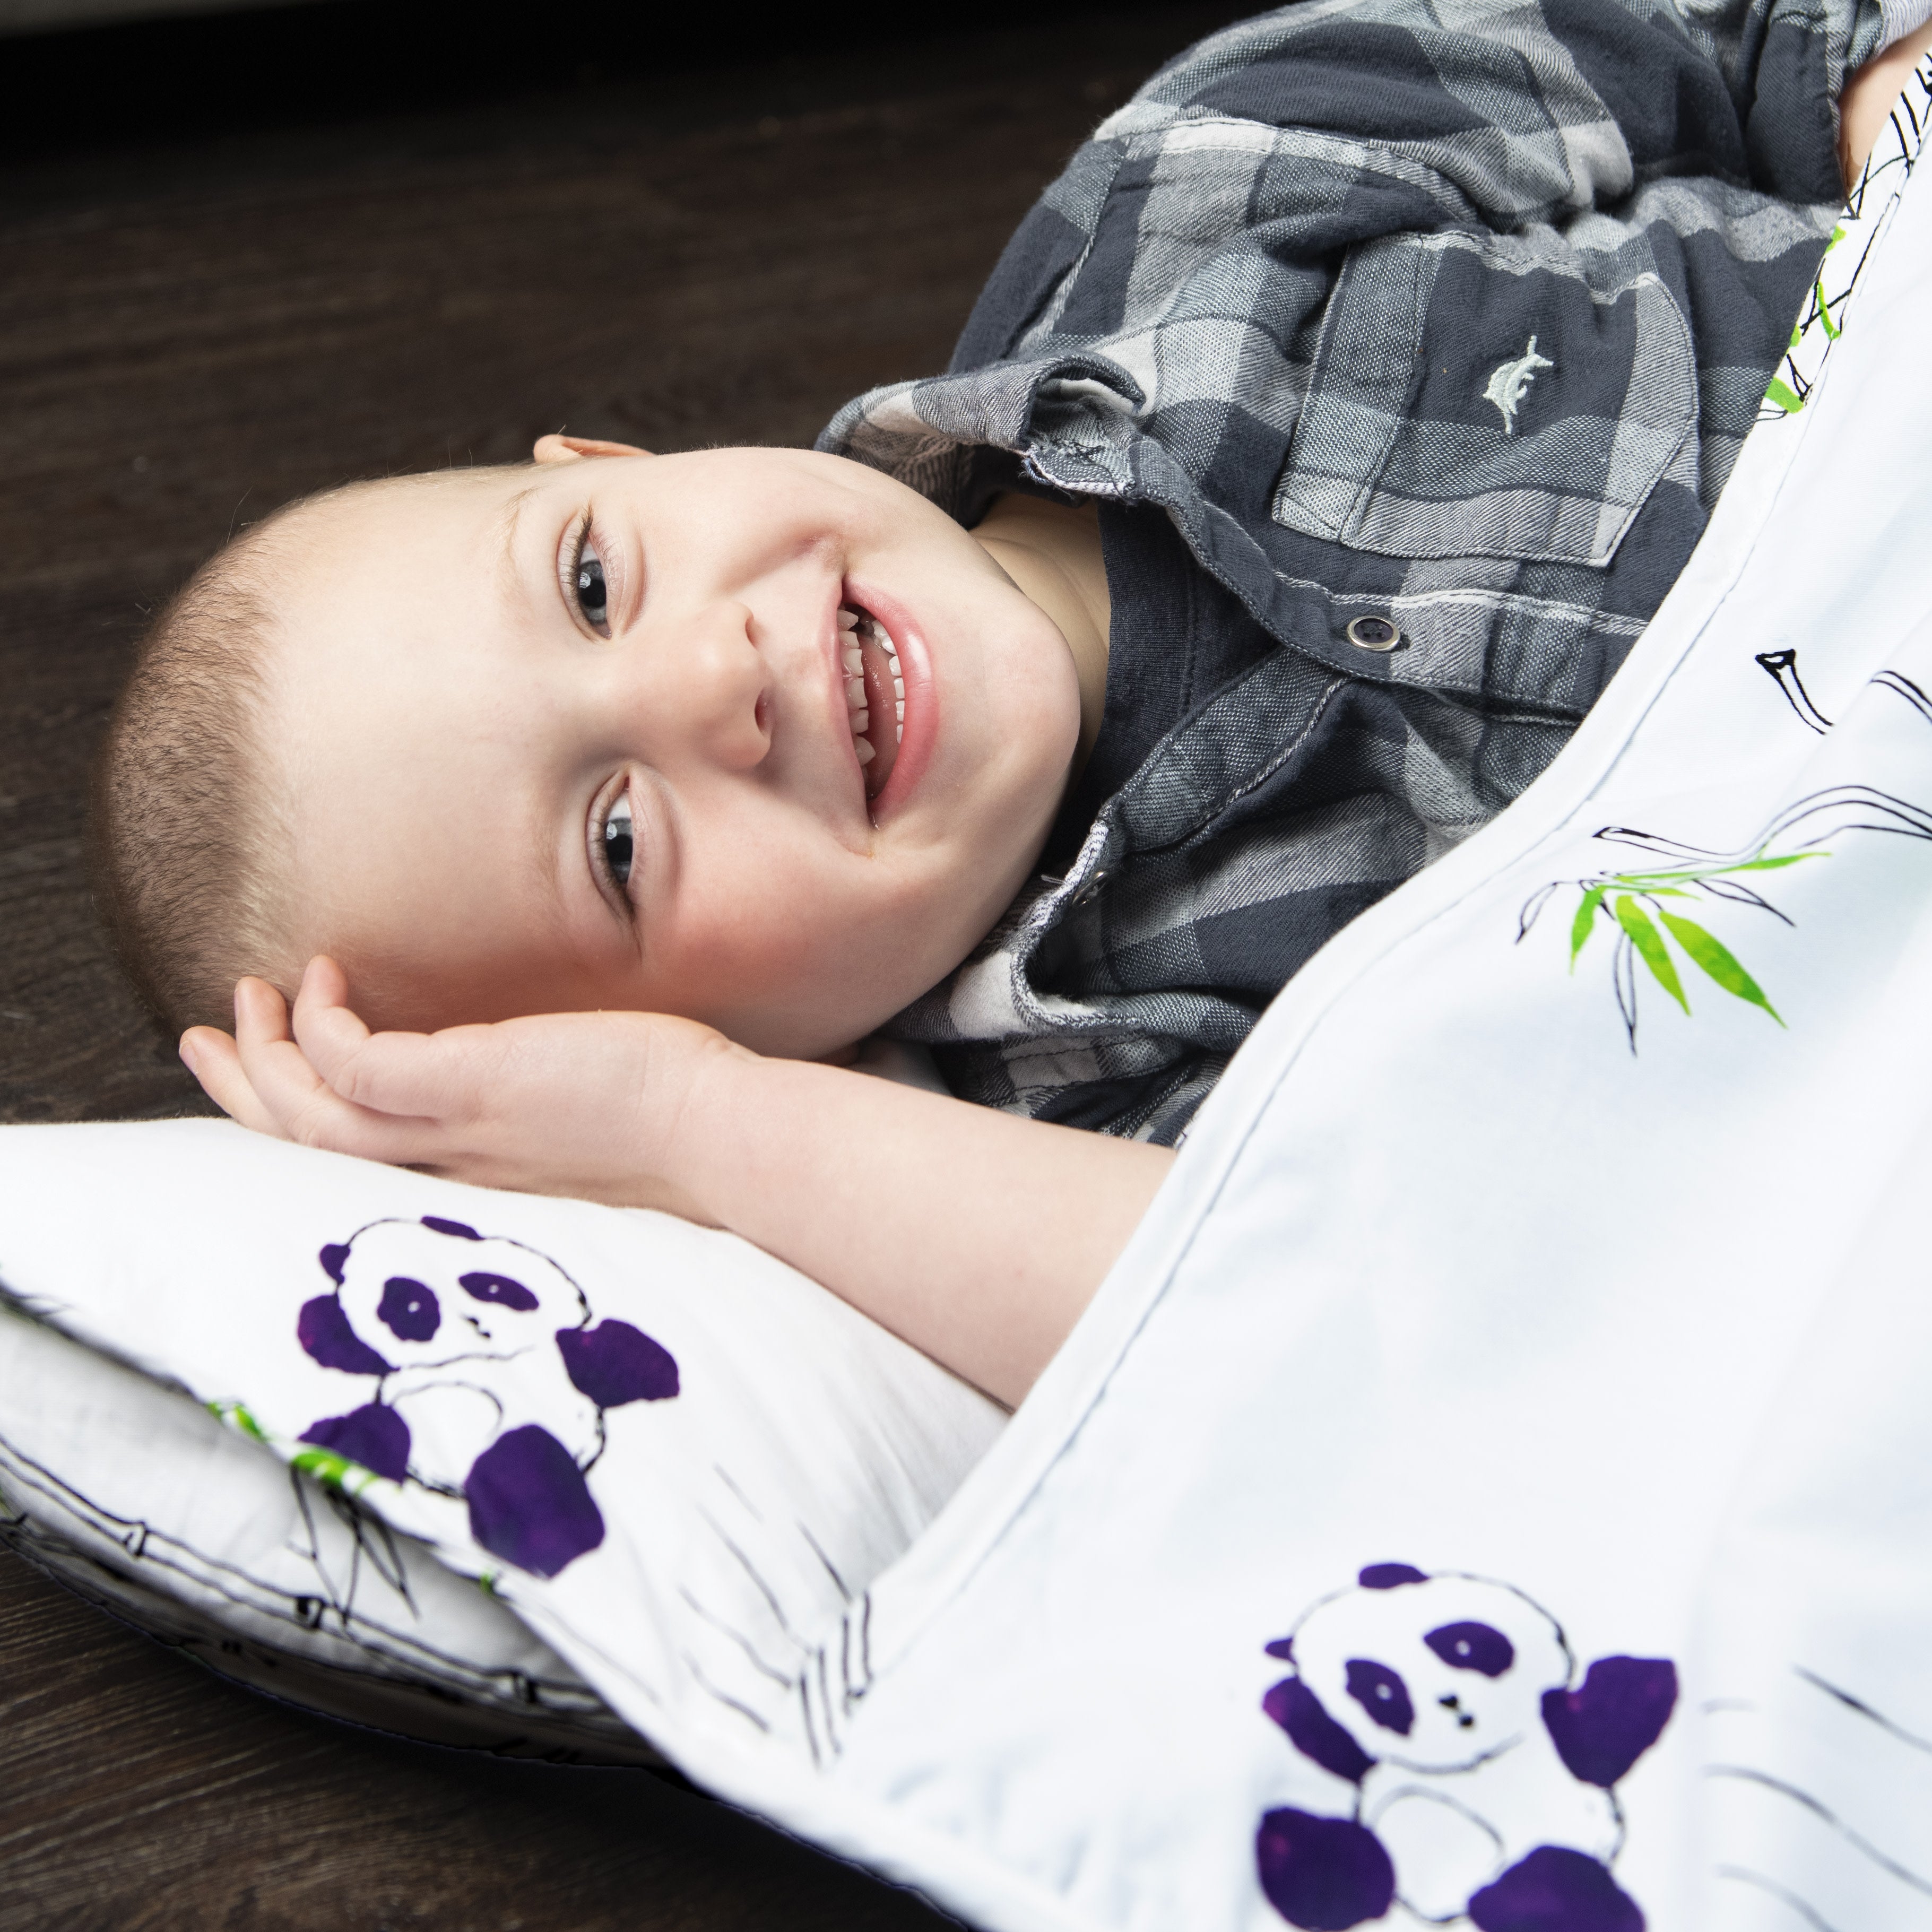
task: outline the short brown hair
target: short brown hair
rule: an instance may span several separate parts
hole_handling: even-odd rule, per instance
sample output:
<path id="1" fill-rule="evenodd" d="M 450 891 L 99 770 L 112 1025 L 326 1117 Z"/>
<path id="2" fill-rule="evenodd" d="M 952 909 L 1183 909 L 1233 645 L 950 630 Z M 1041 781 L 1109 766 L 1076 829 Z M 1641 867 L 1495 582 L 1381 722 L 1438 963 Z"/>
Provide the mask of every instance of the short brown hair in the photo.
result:
<path id="1" fill-rule="evenodd" d="M 196 1024 L 231 1024 L 233 983 L 244 972 L 287 977 L 276 935 L 284 907 L 274 860 L 288 849 L 284 810 L 268 781 L 265 737 L 268 650 L 276 629 L 260 536 L 269 519 L 203 564 L 149 626 L 113 712 L 94 766 L 88 832 L 90 868 L 97 902 L 118 958 L 155 1018 L 172 1034 Z"/>

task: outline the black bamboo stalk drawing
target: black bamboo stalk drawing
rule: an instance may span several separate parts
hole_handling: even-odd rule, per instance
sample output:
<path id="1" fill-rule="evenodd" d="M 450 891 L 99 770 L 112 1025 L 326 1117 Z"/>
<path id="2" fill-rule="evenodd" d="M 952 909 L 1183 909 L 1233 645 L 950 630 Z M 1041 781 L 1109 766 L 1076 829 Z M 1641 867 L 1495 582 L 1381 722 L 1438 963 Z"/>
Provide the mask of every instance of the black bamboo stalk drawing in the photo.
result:
<path id="1" fill-rule="evenodd" d="M 1794 648 L 1756 653 L 1754 661 L 1772 677 L 1795 713 L 1808 728 L 1822 735 L 1831 730 L 1832 721 L 1820 712 L 1808 692 L 1797 669 L 1798 651 Z"/>
<path id="2" fill-rule="evenodd" d="M 1568 887 L 1580 894 L 1570 921 L 1568 957 L 1571 973 L 1601 924 L 1612 932 L 1611 978 L 1616 1003 L 1632 1053 L 1637 1052 L 1640 982 L 1648 978 L 1688 1016 L 1693 1009 L 1677 953 L 1719 991 L 1758 1009 L 1781 1028 L 1786 1023 L 1763 987 L 1725 942 L 1686 909 L 1702 902 L 1750 908 L 1792 926 L 1796 922 L 1757 889 L 1762 876 L 1833 856 L 1823 842 L 1856 831 L 1883 832 L 1932 842 L 1932 812 L 1870 787 L 1846 784 L 1811 794 L 1786 809 L 1750 847 L 1730 854 L 1707 851 L 1629 826 L 1606 826 L 1595 837 L 1651 852 L 1672 862 L 1652 867 L 1612 869 L 1545 886 L 1526 902 L 1520 914 L 1517 941 L 1526 938 L 1553 897 Z"/>
<path id="3" fill-rule="evenodd" d="M 1835 224 L 1804 304 L 1794 326 L 1786 356 L 1768 382 L 1758 420 L 1778 419 L 1802 413 L 1810 401 L 1829 352 L 1844 332 L 1850 300 L 1900 190 L 1921 160 L 1932 97 L 1932 69 L 1922 62 L 1910 77 L 1846 204 L 1844 217 Z"/>
<path id="4" fill-rule="evenodd" d="M 1688 1016 L 1693 1009 L 1678 956 L 1724 993 L 1758 1009 L 1781 1028 L 1786 1024 L 1764 988 L 1718 934 L 1688 914 L 1693 906 L 1709 915 L 1713 903 L 1762 911 L 1790 928 L 1796 922 L 1758 890 L 1765 877 L 1832 856 L 1829 844 L 1851 832 L 1874 832 L 1932 842 L 1932 810 L 1873 787 L 1855 783 L 1833 786 L 1803 796 L 1778 813 L 1748 845 L 1729 852 L 1710 850 L 1628 826 L 1603 826 L 1593 836 L 1654 855 L 1662 864 L 1600 871 L 1581 878 L 1552 881 L 1532 895 L 1520 910 L 1516 943 L 1522 943 L 1556 895 L 1574 888 L 1580 896 L 1571 915 L 1568 961 L 1571 974 L 1601 924 L 1612 934 L 1610 964 L 1612 990 L 1632 1054 L 1637 1052 L 1640 984 L 1651 980 Z M 1760 654 L 1756 661 L 1774 678 L 1800 717 L 1815 730 L 1830 729 L 1797 680 L 1794 651 Z M 1869 682 L 1900 698 L 1932 724 L 1932 697 L 1904 673 L 1886 668 Z"/>

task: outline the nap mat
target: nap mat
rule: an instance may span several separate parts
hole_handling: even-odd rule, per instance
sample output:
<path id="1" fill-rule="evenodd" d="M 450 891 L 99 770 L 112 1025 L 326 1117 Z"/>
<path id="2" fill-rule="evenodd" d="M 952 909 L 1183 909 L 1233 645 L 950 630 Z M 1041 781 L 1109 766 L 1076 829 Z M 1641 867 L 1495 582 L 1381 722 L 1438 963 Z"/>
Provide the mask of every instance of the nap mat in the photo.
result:
<path id="1" fill-rule="evenodd" d="M 452 1231 L 394 1174 L 305 1285 L 272 1282 L 284 1335 L 241 1361 L 111 1282 L 78 1298 L 9 1284 L 62 1329 L 247 1415 L 255 1436 L 477 1579 L 658 1749 L 714 1790 L 1002 1932 L 1472 1924 L 1484 1932 L 1932 1932 L 1932 1272 L 1923 1233 L 1932 1142 L 1931 398 L 1922 372 L 1932 292 L 1932 188 L 1916 177 L 1921 76 L 1842 224 L 1760 421 L 1693 561 L 1597 711 L 1516 806 L 1341 934 L 1274 1005 L 1198 1119 L 1173 1174 L 1066 1348 L 934 1520 L 831 1587 L 800 1557 L 755 1619 L 676 1618 L 652 1567 L 695 1548 L 664 1503 L 674 1448 L 607 1462 L 582 1447 L 613 1412 L 669 1415 L 730 1366 L 634 1322 L 571 1300 L 584 1233 L 556 1222 L 539 1256 L 500 1232 L 526 1210 L 507 1196 Z M 477 1460 L 440 1486 L 407 1413 L 430 1364 L 430 1295 L 454 1308 L 543 1309 L 565 1358 L 501 1396 Z"/>

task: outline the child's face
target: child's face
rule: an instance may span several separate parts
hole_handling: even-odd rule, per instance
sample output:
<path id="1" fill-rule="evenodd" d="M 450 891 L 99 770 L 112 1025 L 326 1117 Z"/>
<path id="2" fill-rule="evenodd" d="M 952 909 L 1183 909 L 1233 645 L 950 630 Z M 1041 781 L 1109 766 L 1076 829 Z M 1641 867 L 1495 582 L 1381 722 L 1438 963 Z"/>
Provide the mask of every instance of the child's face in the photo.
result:
<path id="1" fill-rule="evenodd" d="M 535 1012 L 610 1007 L 667 1011 L 705 1021 L 760 1052 L 818 1055 L 858 1039 L 948 972 L 994 922 L 1029 872 L 1064 788 L 1079 728 L 1080 692 L 1065 638 L 967 532 L 914 491 L 858 464 L 800 451 L 732 449 L 659 458 L 635 454 L 406 480 L 323 502 L 284 526 L 274 579 L 283 634 L 274 664 L 271 728 L 293 829 L 289 882 L 296 952 L 335 952 L 373 1022 L 425 1027 Z M 904 678 L 904 733 L 892 758 L 876 646 L 864 653 L 872 737 L 890 776 L 872 797 L 854 730 L 840 608 L 861 608 L 890 633 Z"/>

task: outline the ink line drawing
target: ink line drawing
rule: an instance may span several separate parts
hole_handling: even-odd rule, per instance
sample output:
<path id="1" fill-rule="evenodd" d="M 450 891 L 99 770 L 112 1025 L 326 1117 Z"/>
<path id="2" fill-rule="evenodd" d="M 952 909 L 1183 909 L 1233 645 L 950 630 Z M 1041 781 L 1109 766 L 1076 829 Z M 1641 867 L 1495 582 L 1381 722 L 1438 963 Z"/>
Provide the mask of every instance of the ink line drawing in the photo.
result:
<path id="1" fill-rule="evenodd" d="M 1932 1899 L 1932 1866 L 1900 1854 L 1910 1848 L 1880 1844 L 1868 1822 L 1862 1830 L 1846 1815 L 1843 1801 L 1830 1803 L 1792 1778 L 1748 1761 L 1754 1754 L 1748 1747 L 1741 1755 L 1706 1765 L 1702 1775 L 1751 1792 L 1753 1804 L 1772 1819 L 1807 1816 L 1830 1835 L 1882 1893 L 1891 1887 Z M 1878 1763 L 1897 1747 L 1920 1758 L 1932 1756 L 1932 1744 L 1856 1695 L 1800 1665 L 1792 1673 L 1810 1690 L 1822 1696 L 1856 1727 L 1841 1740 L 1841 1749 Z M 1718 1877 L 1774 1897 L 1803 1922 L 1830 1932 L 1849 1932 L 1849 1928 L 1828 1917 L 1818 1901 L 1793 1889 L 1805 1868 L 1777 1876 L 1751 1866 L 1727 1862 L 1714 1868 Z M 1746 1704 L 1726 1707 L 1748 1719 L 1757 1707 Z M 1893 1759 L 1890 1768 L 1897 1775 L 1900 1763 Z M 1779 1834 L 1772 1832 L 1766 1842 L 1776 1843 Z"/>
<path id="2" fill-rule="evenodd" d="M 1782 420 L 1801 414 L 1810 401 L 1831 352 L 1844 332 L 1850 297 L 1895 210 L 1900 193 L 1918 163 L 1932 105 L 1932 65 L 1922 63 L 1910 78 L 1831 236 L 1780 364 L 1769 381 L 1759 413 L 1759 422 Z"/>
<path id="3" fill-rule="evenodd" d="M 1797 668 L 1798 652 L 1796 647 L 1756 653 L 1754 661 L 1771 676 L 1796 716 L 1810 728 L 1822 736 L 1830 730 L 1833 722 L 1819 710 L 1804 687 Z"/>
<path id="4" fill-rule="evenodd" d="M 1264 1647 L 1289 1670 L 1264 1694 L 1261 1706 L 1304 1763 L 1325 1774 L 1323 1796 L 1268 1810 L 1255 1838 L 1256 1872 L 1262 1892 L 1279 1916 L 1303 1932 L 1335 1932 L 1390 1916 L 1512 1932 L 1560 1925 L 1580 1932 L 1642 1932 L 1645 1916 L 1614 1873 L 1628 1829 L 1616 1786 L 1664 1733 L 1678 1700 L 1678 1673 L 1670 1659 L 1612 1654 L 1581 1664 L 1556 1618 L 1516 1586 L 1492 1578 L 1378 1562 L 1305 1610 L 1291 1631 Z"/>
<path id="5" fill-rule="evenodd" d="M 1713 902 L 1765 912 L 1790 928 L 1796 922 L 1757 888 L 1761 877 L 1833 856 L 1830 844 L 1853 832 L 1882 832 L 1932 842 L 1932 810 L 1874 787 L 1854 783 L 1832 786 L 1801 797 L 1776 815 L 1747 846 L 1728 852 L 1711 850 L 1630 826 L 1604 826 L 1593 837 L 1656 855 L 1664 864 L 1600 871 L 1582 878 L 1550 882 L 1530 896 L 1520 910 L 1516 943 L 1524 940 L 1556 894 L 1573 888 L 1579 893 L 1569 927 L 1568 968 L 1571 974 L 1601 924 L 1611 932 L 1610 976 L 1614 996 L 1632 1054 L 1638 1052 L 1640 986 L 1652 982 L 1688 1016 L 1693 1011 L 1682 962 L 1729 996 L 1758 1009 L 1781 1028 L 1786 1024 L 1768 992 L 1722 938 L 1688 912 L 1691 905 L 1707 911 Z M 1759 658 L 1811 729 L 1829 729 L 1829 721 L 1814 724 L 1799 706 L 1794 652 L 1760 654 Z M 1904 674 L 1887 669 L 1870 682 L 1903 698 L 1932 724 L 1932 698 Z"/>

